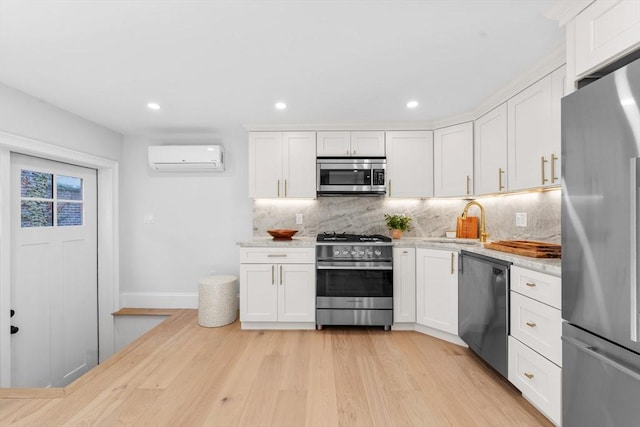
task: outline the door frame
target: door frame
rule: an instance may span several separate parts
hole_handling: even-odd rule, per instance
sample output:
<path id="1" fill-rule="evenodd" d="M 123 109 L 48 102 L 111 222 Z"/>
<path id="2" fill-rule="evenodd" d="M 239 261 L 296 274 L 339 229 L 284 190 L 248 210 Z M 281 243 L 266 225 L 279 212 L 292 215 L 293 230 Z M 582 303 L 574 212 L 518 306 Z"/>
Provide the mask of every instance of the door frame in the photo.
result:
<path id="1" fill-rule="evenodd" d="M 119 225 L 118 162 L 113 160 L 57 146 L 40 141 L 3 132 L 0 132 L 0 387 L 10 387 L 11 379 L 10 303 L 11 257 L 10 162 L 11 152 L 97 169 L 98 204 L 97 208 L 98 232 L 98 310 L 99 364 L 114 353 L 114 328 L 112 313 L 118 309 L 119 301 L 119 242 L 118 229 Z"/>

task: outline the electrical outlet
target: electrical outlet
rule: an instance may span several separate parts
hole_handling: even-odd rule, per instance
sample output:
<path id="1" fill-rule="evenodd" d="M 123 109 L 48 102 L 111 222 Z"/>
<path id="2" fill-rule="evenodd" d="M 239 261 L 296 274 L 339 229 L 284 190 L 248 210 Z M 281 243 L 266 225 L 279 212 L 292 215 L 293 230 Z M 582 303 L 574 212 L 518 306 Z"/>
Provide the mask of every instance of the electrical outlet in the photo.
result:
<path id="1" fill-rule="evenodd" d="M 297 213 L 295 216 L 296 220 L 296 224 L 301 225 L 299 224 L 303 224 L 303 214 L 301 213 Z"/>
<path id="2" fill-rule="evenodd" d="M 516 213 L 516 226 L 521 227 L 526 227 L 527 225 L 527 213 Z"/>

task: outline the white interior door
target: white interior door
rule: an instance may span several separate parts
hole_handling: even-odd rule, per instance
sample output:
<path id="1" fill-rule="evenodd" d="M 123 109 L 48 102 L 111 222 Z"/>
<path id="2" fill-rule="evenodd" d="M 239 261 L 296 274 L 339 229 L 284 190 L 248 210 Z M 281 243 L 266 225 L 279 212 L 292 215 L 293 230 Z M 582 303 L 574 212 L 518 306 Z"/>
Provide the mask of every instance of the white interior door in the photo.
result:
<path id="1" fill-rule="evenodd" d="M 12 153 L 11 160 L 11 308 L 15 313 L 11 319 L 12 330 L 11 341 L 11 387 L 57 387 L 67 385 L 97 364 L 98 358 L 97 242 L 97 211 L 96 170 Z"/>

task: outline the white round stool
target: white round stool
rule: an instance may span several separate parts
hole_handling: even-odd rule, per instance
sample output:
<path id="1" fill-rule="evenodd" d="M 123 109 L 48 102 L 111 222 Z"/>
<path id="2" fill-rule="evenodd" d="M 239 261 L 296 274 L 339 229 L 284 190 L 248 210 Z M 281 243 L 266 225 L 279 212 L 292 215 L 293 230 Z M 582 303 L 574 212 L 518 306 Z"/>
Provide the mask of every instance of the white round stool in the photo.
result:
<path id="1" fill-rule="evenodd" d="M 237 276 L 228 275 L 226 276 L 207 276 L 199 281 L 198 316 L 198 324 L 205 327 L 217 327 L 227 325 L 237 320 L 239 305 L 238 299 L 239 285 Z"/>

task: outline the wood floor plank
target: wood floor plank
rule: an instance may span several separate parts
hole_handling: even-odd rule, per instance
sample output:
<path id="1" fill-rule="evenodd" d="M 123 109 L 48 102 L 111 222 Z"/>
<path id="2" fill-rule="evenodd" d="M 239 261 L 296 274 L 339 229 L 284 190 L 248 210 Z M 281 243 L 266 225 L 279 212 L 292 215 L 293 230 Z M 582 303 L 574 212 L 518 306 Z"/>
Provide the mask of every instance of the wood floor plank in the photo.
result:
<path id="1" fill-rule="evenodd" d="M 180 310 L 132 344 L 65 389 L 61 398 L 31 398 L 23 392 L 22 399 L 0 398 L 0 422 L 1 426 L 125 425 L 148 426 L 376 426 L 519 426 L 528 427 L 551 426 L 550 422 L 522 397 L 517 390 L 465 348 L 411 331 L 385 331 L 375 328 L 326 328 L 321 331 L 242 331 L 238 323 L 219 328 L 203 328 L 197 325 L 197 310 Z"/>

